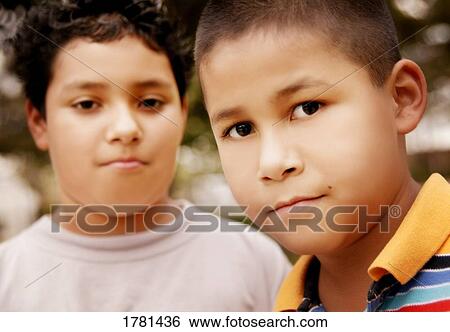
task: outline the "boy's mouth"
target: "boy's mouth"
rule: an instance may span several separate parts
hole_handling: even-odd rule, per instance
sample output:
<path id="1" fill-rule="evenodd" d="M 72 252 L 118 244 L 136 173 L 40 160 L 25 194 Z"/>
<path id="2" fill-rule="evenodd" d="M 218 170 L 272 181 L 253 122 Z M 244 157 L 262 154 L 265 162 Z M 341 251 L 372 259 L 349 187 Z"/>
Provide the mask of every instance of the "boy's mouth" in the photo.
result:
<path id="1" fill-rule="evenodd" d="M 101 166 L 108 166 L 119 169 L 134 169 L 139 168 L 148 164 L 148 163 L 145 162 L 137 158 L 131 157 L 128 157 L 124 158 L 120 158 L 109 161 L 101 164 Z"/>
<path id="2" fill-rule="evenodd" d="M 275 207 L 274 211 L 278 213 L 283 212 L 287 212 L 294 206 L 307 206 L 315 204 L 323 197 L 326 195 L 320 195 L 318 196 L 296 196 L 291 199 L 287 201 L 283 201 L 279 202 L 275 205 Z"/>

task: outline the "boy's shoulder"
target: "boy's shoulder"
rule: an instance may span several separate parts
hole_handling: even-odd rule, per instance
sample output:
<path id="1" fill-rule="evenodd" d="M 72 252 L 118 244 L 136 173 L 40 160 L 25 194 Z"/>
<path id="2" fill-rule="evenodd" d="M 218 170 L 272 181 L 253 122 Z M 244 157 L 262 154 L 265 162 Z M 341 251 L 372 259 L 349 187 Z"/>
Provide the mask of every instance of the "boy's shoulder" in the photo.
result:
<path id="1" fill-rule="evenodd" d="M 0 243 L 0 265 L 1 277 L 5 276 L 6 271 L 14 271 L 16 268 L 20 270 L 25 256 L 27 258 L 32 257 L 36 258 L 40 253 L 40 252 L 35 245 L 35 240 L 38 229 L 42 228 L 43 224 L 48 220 L 48 216 L 44 215 L 16 235 Z"/>
<path id="2" fill-rule="evenodd" d="M 39 264 L 42 260 L 47 261 L 47 257 L 43 257 L 34 247 L 32 243 L 32 236 L 33 230 L 42 218 L 17 234 L 1 243 L 0 244 L 0 308 L 2 308 L 9 299 L 14 299 L 17 294 L 17 290 L 21 291 L 21 288 L 25 289 L 24 286 L 26 286 L 29 281 L 28 279 L 30 276 L 29 272 L 34 266 Z"/>
<path id="3" fill-rule="evenodd" d="M 8 259 L 10 259 L 18 254 L 20 248 L 26 245 L 27 239 L 29 236 L 30 230 L 35 227 L 35 224 L 32 224 L 20 232 L 16 235 L 0 243 L 0 263 Z M 35 222 L 36 224 L 39 220 Z"/>

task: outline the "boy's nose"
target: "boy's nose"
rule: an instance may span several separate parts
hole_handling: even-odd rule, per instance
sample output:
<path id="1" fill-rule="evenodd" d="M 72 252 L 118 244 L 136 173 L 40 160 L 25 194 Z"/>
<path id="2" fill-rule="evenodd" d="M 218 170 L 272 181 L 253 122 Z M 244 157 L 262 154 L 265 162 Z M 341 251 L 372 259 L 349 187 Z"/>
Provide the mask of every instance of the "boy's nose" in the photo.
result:
<path id="1" fill-rule="evenodd" d="M 289 142 L 284 142 L 279 136 L 278 139 L 272 137 L 263 142 L 260 149 L 260 155 L 258 175 L 259 179 L 264 182 L 277 181 L 282 181 L 288 177 L 297 175 L 302 173 L 304 169 L 304 165 L 299 155 L 290 147 Z"/>
<path id="2" fill-rule="evenodd" d="M 106 137 L 107 141 L 111 143 L 115 142 L 119 142 L 123 144 L 129 144 L 137 142 L 141 140 L 142 135 L 142 131 L 131 110 L 126 107 L 118 107 L 113 114 L 113 121 L 108 129 Z"/>

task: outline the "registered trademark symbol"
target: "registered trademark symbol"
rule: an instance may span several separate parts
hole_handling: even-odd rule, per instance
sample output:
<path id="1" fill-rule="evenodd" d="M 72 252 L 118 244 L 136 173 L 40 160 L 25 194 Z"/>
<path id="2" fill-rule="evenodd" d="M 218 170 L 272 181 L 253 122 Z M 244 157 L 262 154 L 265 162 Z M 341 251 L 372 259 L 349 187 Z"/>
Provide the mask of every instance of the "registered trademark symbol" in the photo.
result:
<path id="1" fill-rule="evenodd" d="M 401 209 L 400 206 L 395 205 L 390 207 L 389 212 L 390 217 L 395 218 L 396 218 L 400 217 L 401 213 Z"/>

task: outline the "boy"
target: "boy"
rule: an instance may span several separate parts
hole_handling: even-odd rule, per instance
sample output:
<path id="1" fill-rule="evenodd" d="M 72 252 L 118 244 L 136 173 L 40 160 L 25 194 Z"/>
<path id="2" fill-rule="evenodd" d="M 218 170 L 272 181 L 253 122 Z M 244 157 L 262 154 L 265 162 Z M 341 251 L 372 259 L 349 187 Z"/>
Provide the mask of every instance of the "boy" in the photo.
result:
<path id="1" fill-rule="evenodd" d="M 421 189 L 408 171 L 404 136 L 417 126 L 426 108 L 427 88 L 423 73 L 415 63 L 400 57 L 394 24 L 386 4 L 381 0 L 363 1 L 238 0 L 212 1 L 206 5 L 198 27 L 195 54 L 206 105 L 217 142 L 225 175 L 238 202 L 246 207 L 248 216 L 271 231 L 271 235 L 287 249 L 302 256 L 282 286 L 275 309 L 283 311 L 420 311 L 450 310 L 450 187 L 442 176 L 434 173 Z"/>
<path id="2" fill-rule="evenodd" d="M 26 108 L 29 127 L 38 149 L 48 150 L 57 178 L 62 204 L 80 206 L 87 218 L 67 218 L 67 206 L 55 211 L 55 218 L 44 216 L 28 229 L 0 247 L 0 309 L 10 311 L 269 311 L 277 289 L 290 265 L 276 244 L 256 233 L 188 232 L 186 224 L 182 219 L 190 204 L 182 200 L 171 199 L 168 193 L 176 165 L 176 151 L 181 141 L 187 115 L 186 90 L 189 68 L 189 52 L 166 16 L 166 11 L 150 1 L 71 1 L 48 3 L 32 8 L 19 30 L 13 45 L 16 57 L 14 68 L 24 83 L 27 100 Z M 172 207 L 173 214 L 155 212 L 150 220 L 143 215 L 149 206 Z M 181 219 L 182 224 L 172 231 L 164 230 L 164 226 L 172 226 Z M 122 210 L 118 217 L 112 211 L 112 205 Z"/>

